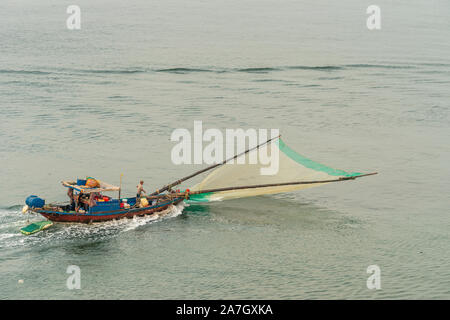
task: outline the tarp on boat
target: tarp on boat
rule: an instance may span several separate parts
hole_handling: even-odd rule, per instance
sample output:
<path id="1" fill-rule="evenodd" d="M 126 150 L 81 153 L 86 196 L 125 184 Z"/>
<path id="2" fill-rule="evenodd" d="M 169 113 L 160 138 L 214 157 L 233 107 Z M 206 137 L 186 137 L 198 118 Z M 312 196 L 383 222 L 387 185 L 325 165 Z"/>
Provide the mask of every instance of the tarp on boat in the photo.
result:
<path id="1" fill-rule="evenodd" d="M 246 197 L 287 192 L 309 188 L 322 185 L 331 180 L 348 179 L 353 177 L 364 176 L 364 174 L 356 172 L 348 172 L 332 168 L 309 159 L 299 154 L 287 146 L 280 138 L 259 148 L 249 152 L 237 158 L 235 163 L 227 163 L 214 170 L 202 181 L 189 190 L 192 192 L 197 192 L 225 188 L 236 188 L 238 189 L 223 191 L 205 192 L 190 195 L 190 201 L 204 202 Z M 251 164 L 250 158 L 255 156 L 262 154 L 270 155 L 273 153 L 278 154 L 278 171 L 274 174 L 262 174 L 261 168 L 267 168 L 268 164 L 262 164 L 260 160 L 255 164 Z M 272 185 L 264 187 L 254 187 L 260 185 Z M 246 157 L 240 161 L 245 164 L 238 164 L 242 157 Z"/>
<path id="2" fill-rule="evenodd" d="M 79 185 L 74 181 L 62 181 L 63 186 L 74 189 L 75 190 L 84 193 L 104 192 L 105 191 L 119 191 L 120 188 L 118 187 L 96 179 L 99 183 L 100 186 L 95 188 L 91 188 L 85 185 Z"/>

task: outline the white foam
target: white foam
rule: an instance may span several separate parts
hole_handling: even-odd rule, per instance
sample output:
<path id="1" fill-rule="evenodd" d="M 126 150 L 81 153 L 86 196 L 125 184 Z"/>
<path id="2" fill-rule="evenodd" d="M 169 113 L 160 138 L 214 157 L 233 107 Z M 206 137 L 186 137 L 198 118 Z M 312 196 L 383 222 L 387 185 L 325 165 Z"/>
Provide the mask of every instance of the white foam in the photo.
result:
<path id="1" fill-rule="evenodd" d="M 6 239 L 13 237 L 18 235 L 19 234 L 11 233 L 7 233 L 3 234 L 0 234 L 0 241 Z"/>
<path id="2" fill-rule="evenodd" d="M 42 220 L 40 216 L 34 216 L 24 215 L 18 211 L 13 212 L 9 211 L 3 218 L 6 218 L 0 228 L 0 248 L 36 245 L 44 245 L 48 243 L 53 243 L 83 239 L 96 241 L 101 239 L 110 238 L 118 235 L 122 232 L 130 231 L 144 225 L 157 222 L 167 218 L 172 218 L 182 214 L 185 205 L 183 202 L 175 206 L 170 206 L 169 208 L 154 215 L 148 215 L 141 217 L 136 216 L 131 219 L 124 218 L 119 220 L 113 220 L 105 222 L 89 224 L 71 223 L 56 223 L 50 228 L 41 232 L 27 236 L 22 235 L 19 230 L 22 227 L 36 221 Z"/>
<path id="3" fill-rule="evenodd" d="M 148 223 L 151 223 L 167 218 L 175 217 L 181 214 L 185 205 L 183 202 L 182 202 L 175 206 L 171 206 L 167 209 L 158 213 L 158 215 L 153 216 L 149 216 L 139 217 L 135 216 L 132 220 L 128 220 L 130 221 L 124 231 L 129 231 L 135 229 Z M 164 215 L 162 216 L 159 215 Z"/>

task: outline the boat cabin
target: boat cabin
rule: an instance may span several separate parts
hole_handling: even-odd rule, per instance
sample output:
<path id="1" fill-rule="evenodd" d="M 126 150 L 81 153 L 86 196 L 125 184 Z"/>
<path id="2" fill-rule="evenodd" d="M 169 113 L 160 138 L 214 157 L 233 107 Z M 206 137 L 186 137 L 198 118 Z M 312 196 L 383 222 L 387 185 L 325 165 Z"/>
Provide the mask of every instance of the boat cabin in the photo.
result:
<path id="1" fill-rule="evenodd" d="M 120 191 L 119 187 L 106 183 L 102 181 L 96 180 L 97 184 L 95 185 L 89 182 L 89 178 L 85 180 L 79 179 L 76 181 L 62 181 L 63 186 L 72 189 L 74 192 L 74 198 L 83 203 L 81 209 L 88 213 L 96 213 L 114 211 L 122 209 L 127 209 L 134 206 L 136 203 L 136 197 L 117 199 L 101 194 L 107 191 Z M 64 211 L 74 211 L 72 206 L 70 205 L 63 207 Z"/>

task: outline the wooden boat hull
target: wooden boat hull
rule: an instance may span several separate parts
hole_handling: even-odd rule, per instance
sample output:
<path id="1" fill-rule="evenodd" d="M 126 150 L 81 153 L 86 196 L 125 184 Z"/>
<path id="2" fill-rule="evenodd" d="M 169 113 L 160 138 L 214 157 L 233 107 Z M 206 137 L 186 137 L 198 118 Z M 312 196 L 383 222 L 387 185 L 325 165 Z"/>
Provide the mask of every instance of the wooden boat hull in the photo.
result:
<path id="1" fill-rule="evenodd" d="M 60 222 L 89 223 L 107 221 L 124 218 L 132 218 L 135 216 L 140 216 L 149 215 L 166 210 L 172 205 L 176 205 L 184 200 L 181 198 L 174 198 L 176 199 L 169 200 L 153 206 L 139 208 L 123 209 L 112 211 L 89 213 L 62 212 L 49 210 L 44 208 L 40 209 L 32 209 L 32 211 L 40 214 L 51 221 Z"/>

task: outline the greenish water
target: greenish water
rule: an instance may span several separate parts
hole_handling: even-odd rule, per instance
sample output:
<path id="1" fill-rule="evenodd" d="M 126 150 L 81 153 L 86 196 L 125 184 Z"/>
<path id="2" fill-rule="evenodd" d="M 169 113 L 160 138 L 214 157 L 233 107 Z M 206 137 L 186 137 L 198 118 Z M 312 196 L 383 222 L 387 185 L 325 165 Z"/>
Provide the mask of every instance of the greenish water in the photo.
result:
<path id="1" fill-rule="evenodd" d="M 58 1 L 6 1 L 2 1 L 0 15 L 0 108 L 2 115 L 0 130 L 0 299 L 41 299 L 174 299 L 217 298 L 348 299 L 450 298 L 449 166 L 450 36 L 449 3 L 445 1 L 378 1 L 382 16 L 382 30 L 367 31 L 365 9 L 372 3 L 353 0 L 342 3 L 295 1 L 136 1 L 131 4 L 106 1 L 76 1 L 82 11 L 82 30 L 70 31 L 65 28 L 66 6 Z M 361 172 L 379 171 L 378 176 L 287 194 L 179 207 L 163 220 L 152 220 L 148 217 L 90 225 L 58 224 L 45 231 L 25 238 L 19 231 L 28 221 L 20 211 L 27 195 L 37 194 L 49 201 L 62 201 L 67 197 L 59 181 L 89 175 L 117 185 L 123 172 L 125 195 L 133 195 L 137 181 L 144 178 L 146 190 L 157 188 L 201 167 L 172 165 L 170 134 L 176 128 L 192 129 L 194 120 L 202 120 L 205 128 L 279 128 L 285 142 L 295 150 L 309 158 L 338 169 Z M 67 266 L 76 264 L 81 270 L 81 290 L 67 290 Z M 380 266 L 382 290 L 367 290 L 368 265 Z"/>

